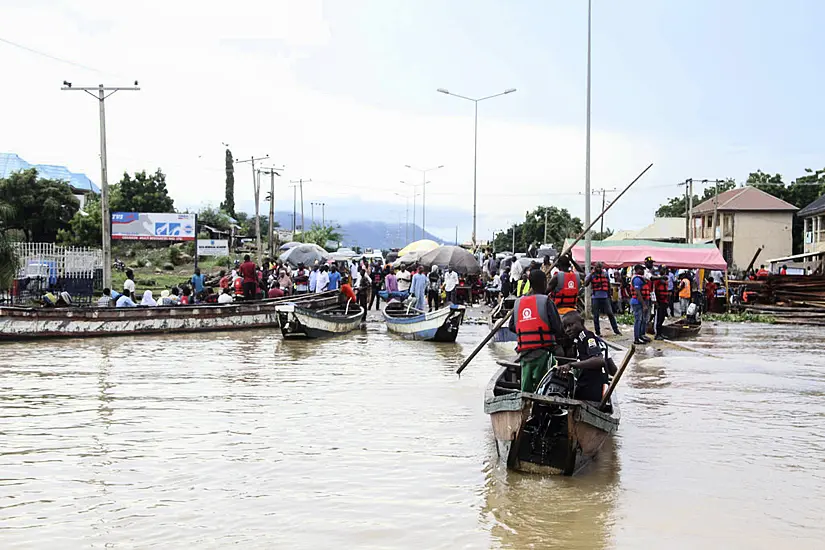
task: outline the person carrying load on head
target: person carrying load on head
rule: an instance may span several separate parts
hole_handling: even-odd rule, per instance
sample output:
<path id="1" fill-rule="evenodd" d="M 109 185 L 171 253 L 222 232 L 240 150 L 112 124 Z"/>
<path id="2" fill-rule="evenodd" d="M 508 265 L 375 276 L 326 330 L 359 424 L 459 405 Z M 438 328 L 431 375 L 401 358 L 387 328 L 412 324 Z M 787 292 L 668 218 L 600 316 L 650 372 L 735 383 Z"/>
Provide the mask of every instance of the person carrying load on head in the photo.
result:
<path id="1" fill-rule="evenodd" d="M 538 384 L 547 371 L 555 362 L 554 356 L 557 345 L 557 337 L 563 334 L 561 319 L 555 304 L 546 294 L 546 278 L 544 273 L 539 270 L 532 270 L 529 277 L 530 293 L 518 298 L 515 303 L 509 327 L 517 336 L 517 351 L 521 368 L 521 391 L 534 392 Z"/>
<path id="2" fill-rule="evenodd" d="M 577 272 L 572 269 L 569 255 L 563 255 L 558 258 L 557 265 L 559 272 L 551 280 L 548 290 L 552 295 L 554 303 L 558 309 L 558 313 L 562 315 L 570 311 L 577 310 L 578 299 L 578 295 L 581 285 L 581 281 Z"/>

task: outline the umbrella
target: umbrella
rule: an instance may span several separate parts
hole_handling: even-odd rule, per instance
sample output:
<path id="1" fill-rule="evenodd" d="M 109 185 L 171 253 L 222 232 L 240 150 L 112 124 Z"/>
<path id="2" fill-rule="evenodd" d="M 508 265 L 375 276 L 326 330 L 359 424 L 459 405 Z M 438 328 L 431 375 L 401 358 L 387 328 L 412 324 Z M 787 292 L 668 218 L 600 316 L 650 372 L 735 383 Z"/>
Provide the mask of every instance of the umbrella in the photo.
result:
<path id="1" fill-rule="evenodd" d="M 419 261 L 424 252 L 420 252 L 414 251 L 415 252 L 410 252 L 396 259 L 393 263 L 393 265 L 410 265 L 415 263 Z"/>
<path id="2" fill-rule="evenodd" d="M 398 252 L 399 257 L 406 255 L 407 253 L 416 251 L 419 252 L 427 252 L 435 249 L 439 246 L 438 243 L 428 239 L 424 239 L 413 242 L 409 244 Z"/>
<path id="3" fill-rule="evenodd" d="M 428 267 L 434 265 L 449 267 L 460 273 L 469 275 L 481 273 L 481 269 L 477 259 L 472 253 L 458 246 L 442 246 L 422 255 L 419 260 L 419 263 Z"/>
<path id="4" fill-rule="evenodd" d="M 297 246 L 301 245 L 302 243 L 294 241 L 289 242 L 285 243 L 279 248 L 279 250 L 284 251 L 288 250 Z"/>
<path id="5" fill-rule="evenodd" d="M 307 265 L 311 265 L 316 262 L 320 263 L 325 262 L 331 257 L 323 248 L 315 244 L 300 244 L 291 248 L 282 254 L 279 259 L 293 266 L 296 266 L 301 263 Z"/>

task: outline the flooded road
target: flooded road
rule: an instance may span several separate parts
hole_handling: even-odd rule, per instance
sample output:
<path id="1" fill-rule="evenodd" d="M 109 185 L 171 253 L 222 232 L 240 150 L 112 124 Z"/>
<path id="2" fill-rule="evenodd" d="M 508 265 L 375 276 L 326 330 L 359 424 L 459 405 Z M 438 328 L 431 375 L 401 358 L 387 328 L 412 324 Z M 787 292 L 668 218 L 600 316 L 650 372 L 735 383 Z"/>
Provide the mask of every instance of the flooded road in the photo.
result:
<path id="1" fill-rule="evenodd" d="M 825 542 L 825 364 L 820 331 L 762 325 L 721 325 L 706 328 L 692 345 L 699 353 L 671 348 L 662 353 L 649 348 L 638 354 L 620 386 L 623 418 L 619 431 L 597 462 L 575 478 L 545 478 L 506 472 L 498 466 L 488 418 L 483 413 L 483 390 L 502 352 L 486 348 L 459 379 L 452 372 L 487 330 L 483 326 L 464 325 L 457 344 L 441 345 L 404 341 L 387 334 L 380 324 L 370 323 L 368 331 L 325 342 L 288 342 L 268 331 L 0 345 L 0 546 L 4 548 L 158 547 L 165 548 L 396 548 L 821 548 Z"/>

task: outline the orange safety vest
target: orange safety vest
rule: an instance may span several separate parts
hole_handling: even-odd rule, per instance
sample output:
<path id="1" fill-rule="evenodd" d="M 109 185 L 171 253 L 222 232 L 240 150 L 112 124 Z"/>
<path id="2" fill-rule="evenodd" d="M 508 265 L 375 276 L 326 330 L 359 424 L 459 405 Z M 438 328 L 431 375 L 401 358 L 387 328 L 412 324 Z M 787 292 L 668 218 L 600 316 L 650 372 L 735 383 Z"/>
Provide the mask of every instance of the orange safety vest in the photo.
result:
<path id="1" fill-rule="evenodd" d="M 538 295 L 532 294 L 518 298 L 515 323 L 517 338 L 516 352 L 520 353 L 528 350 L 546 348 L 555 343 L 555 338 L 546 316 L 546 307 L 541 310 L 539 306 L 547 305 L 543 299 L 540 304 Z"/>
<path id="2" fill-rule="evenodd" d="M 554 294 L 554 302 L 559 309 L 564 308 L 575 309 L 577 305 L 579 287 L 577 278 L 575 272 L 566 272 L 564 276 L 562 288 L 555 291 Z"/>

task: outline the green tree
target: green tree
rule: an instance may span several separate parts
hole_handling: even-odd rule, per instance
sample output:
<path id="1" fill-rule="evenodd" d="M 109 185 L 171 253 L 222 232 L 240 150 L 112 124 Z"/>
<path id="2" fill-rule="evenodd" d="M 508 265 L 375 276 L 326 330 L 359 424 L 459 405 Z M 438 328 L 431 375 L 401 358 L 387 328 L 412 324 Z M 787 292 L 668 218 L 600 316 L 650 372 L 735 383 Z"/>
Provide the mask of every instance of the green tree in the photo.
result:
<path id="1" fill-rule="evenodd" d="M 613 235 L 614 231 L 608 228 L 602 232 L 594 231 L 592 233 L 592 240 L 604 240 L 609 237 Z"/>
<path id="2" fill-rule="evenodd" d="M 298 235 L 297 239 L 305 243 L 313 243 L 325 248 L 328 241 L 339 243 L 344 238 L 340 230 L 340 226 L 312 224 L 311 229 L 304 233 Z"/>
<path id="3" fill-rule="evenodd" d="M 198 225 L 208 225 L 216 229 L 226 231 L 230 231 L 231 222 L 229 214 L 225 211 L 211 207 L 204 207 L 197 213 L 198 221 Z"/>
<path id="4" fill-rule="evenodd" d="M 685 217 L 687 209 L 686 202 L 686 196 L 684 194 L 672 198 L 665 204 L 660 206 L 654 215 L 657 217 Z M 708 184 L 704 189 L 701 196 L 694 194 L 693 199 L 694 206 L 713 198 L 716 192 L 716 185 Z M 718 189 L 720 194 L 736 187 L 735 181 L 730 178 L 718 184 Z M 698 181 L 694 181 L 694 189 L 699 185 L 703 185 L 703 182 Z"/>
<path id="5" fill-rule="evenodd" d="M 6 202 L 0 201 L 0 290 L 5 290 L 10 288 L 19 268 L 19 259 L 11 239 L 8 234 L 7 230 L 6 221 L 14 216 L 14 210 L 12 206 Z"/>
<path id="6" fill-rule="evenodd" d="M 73 194 L 71 188 L 64 182 L 38 178 L 36 168 L 11 174 L 7 179 L 0 179 L 0 201 L 11 207 L 6 213 L 5 228 L 10 229 L 20 229 L 24 234 L 27 241 L 54 242 L 58 231 L 66 228 L 79 207 L 79 201 Z"/>
<path id="7" fill-rule="evenodd" d="M 516 243 L 516 251 L 526 251 L 530 244 L 543 243 L 545 232 L 545 214 L 547 223 L 547 242 L 551 244 L 557 249 L 561 247 L 565 239 L 579 234 L 583 229 L 581 220 L 577 217 L 572 217 L 567 209 L 560 209 L 554 206 L 547 207 L 541 206 L 530 212 L 525 213 L 525 222 L 516 225 L 515 229 Z M 496 234 L 494 240 L 495 250 L 510 250 L 513 245 L 513 227 L 507 230 Z"/>
<path id="8" fill-rule="evenodd" d="M 228 146 L 225 153 L 225 166 L 226 178 L 225 199 L 223 203 L 221 203 L 220 208 L 231 216 L 235 216 L 234 185 L 234 163 L 233 156 Z"/>
<path id="9" fill-rule="evenodd" d="M 156 213 L 171 213 L 175 211 L 173 199 L 169 196 L 166 184 L 166 177 L 159 168 L 154 174 L 147 175 L 145 171 L 137 172 L 132 178 L 126 171 L 119 183 L 115 185 L 110 201 L 110 211 Z"/>
<path id="10" fill-rule="evenodd" d="M 59 231 L 57 235 L 57 241 L 63 244 L 78 246 L 100 247 L 102 240 L 102 226 L 101 222 L 102 216 L 100 198 L 96 196 L 89 196 L 83 209 L 76 212 L 70 221 L 68 227 Z"/>

